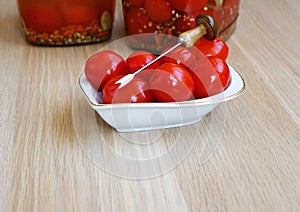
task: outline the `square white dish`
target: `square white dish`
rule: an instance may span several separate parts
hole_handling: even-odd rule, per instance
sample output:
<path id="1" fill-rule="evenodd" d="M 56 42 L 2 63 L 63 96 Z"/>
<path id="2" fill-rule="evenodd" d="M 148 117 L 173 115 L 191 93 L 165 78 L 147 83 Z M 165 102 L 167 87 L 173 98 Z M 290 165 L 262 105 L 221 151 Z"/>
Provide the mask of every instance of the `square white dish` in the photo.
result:
<path id="1" fill-rule="evenodd" d="M 235 71 L 233 67 L 229 65 L 231 81 L 229 86 L 221 93 L 210 97 L 200 99 L 181 102 L 163 103 L 158 102 L 150 103 L 131 103 L 109 104 L 99 104 L 97 101 L 97 91 L 93 89 L 87 80 L 84 73 L 81 74 L 79 78 L 79 84 L 89 104 L 100 116 L 104 121 L 119 132 L 127 132 L 162 129 L 187 125 L 195 123 L 201 120 L 206 115 L 212 111 L 219 104 L 237 97 L 245 90 L 245 83 L 241 76 Z"/>

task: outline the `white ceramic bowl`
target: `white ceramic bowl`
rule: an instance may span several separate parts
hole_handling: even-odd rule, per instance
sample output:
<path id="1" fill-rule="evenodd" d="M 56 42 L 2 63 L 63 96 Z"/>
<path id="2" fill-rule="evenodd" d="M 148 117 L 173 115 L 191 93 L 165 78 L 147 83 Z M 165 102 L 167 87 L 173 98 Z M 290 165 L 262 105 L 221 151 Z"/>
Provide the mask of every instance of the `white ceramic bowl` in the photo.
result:
<path id="1" fill-rule="evenodd" d="M 244 79 L 229 65 L 231 78 L 230 85 L 222 93 L 209 97 L 201 99 L 181 102 L 167 103 L 139 103 L 103 104 L 97 103 L 97 93 L 95 89 L 93 89 L 87 80 L 84 73 L 81 74 L 79 78 L 79 84 L 89 104 L 102 118 L 106 122 L 115 129 L 120 132 L 127 132 L 159 129 L 182 126 L 194 123 L 200 121 L 203 117 L 214 109 L 218 104 L 238 97 L 243 91 L 245 87 Z"/>

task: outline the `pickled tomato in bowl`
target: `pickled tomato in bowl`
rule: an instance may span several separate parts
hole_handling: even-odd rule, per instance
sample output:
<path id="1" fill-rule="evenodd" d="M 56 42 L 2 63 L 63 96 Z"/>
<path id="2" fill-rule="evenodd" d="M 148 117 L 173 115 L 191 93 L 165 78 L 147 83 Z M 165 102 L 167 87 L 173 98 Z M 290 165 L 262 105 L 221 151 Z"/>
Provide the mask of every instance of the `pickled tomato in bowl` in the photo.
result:
<path id="1" fill-rule="evenodd" d="M 85 67 L 79 78 L 79 85 L 84 94 L 86 99 L 89 104 L 107 124 L 114 128 L 119 132 L 130 132 L 147 130 L 162 129 L 187 125 L 197 122 L 221 103 L 235 98 L 241 94 L 245 88 L 245 83 L 239 74 L 229 65 L 224 60 L 211 56 L 207 56 L 194 46 L 188 50 L 193 52 L 193 54 L 186 54 L 191 56 L 195 62 L 190 64 L 186 63 L 189 59 L 182 61 L 180 51 L 173 55 L 167 55 L 156 67 L 145 70 L 149 72 L 145 75 L 136 75 L 130 83 L 119 90 L 114 81 L 129 73 L 126 64 L 123 73 L 112 77 L 105 83 L 103 90 L 95 89 L 87 78 Z M 130 39 L 139 39 L 142 34 L 138 34 L 122 38 L 107 45 L 89 57 L 86 62 L 89 61 L 89 58 L 104 51 L 111 51 L 124 59 L 118 62 L 123 63 L 136 52 L 151 54 L 157 56 L 157 51 L 149 51 L 131 48 Z M 179 84 L 185 89 L 182 95 L 177 96 L 176 87 L 172 90 L 165 90 L 166 87 L 178 84 L 180 76 L 184 71 L 189 77 L 184 78 L 188 81 L 181 80 Z M 172 98 L 165 101 L 157 97 L 162 94 Z M 157 111 L 164 117 L 163 119 L 153 116 Z M 177 41 L 178 37 L 169 37 L 171 43 Z M 159 77 L 163 80 L 155 84 L 151 84 L 151 80 L 160 80 Z M 222 65 L 225 78 L 217 76 L 222 71 Z M 194 84 L 193 91 L 189 86 L 192 80 Z M 109 96 L 111 102 L 106 102 L 102 101 Z M 161 37 L 157 34 L 152 34 L 156 39 Z M 207 92 L 194 92 L 201 89 Z M 212 63 L 221 64 L 218 67 Z M 106 92 L 111 92 L 105 98 Z M 202 70 L 206 70 L 204 76 Z M 216 88 L 223 88 L 217 91 Z M 151 35 L 147 33 L 147 38 Z M 142 67 L 144 63 L 140 63 Z M 159 74 L 162 72 L 163 76 Z"/>
<path id="2" fill-rule="evenodd" d="M 189 48 L 183 46 L 179 46 L 157 61 L 149 66 L 143 71 L 135 76 L 133 81 L 121 88 L 116 82 L 127 74 L 132 73 L 147 65 L 156 59 L 158 54 L 147 50 L 135 49 L 131 49 L 128 43 L 134 36 L 135 39 L 143 37 L 150 38 L 151 34 L 130 36 L 123 39 L 129 51 L 126 56 L 121 55 L 119 51 L 114 51 L 111 49 L 103 49 L 90 56 L 87 60 L 84 68 L 85 76 L 91 85 L 97 92 L 101 92 L 103 98 L 101 102 L 105 104 L 118 103 L 162 102 L 178 102 L 204 98 L 220 93 L 229 85 L 230 79 L 229 68 L 225 60 L 227 55 L 222 54 L 222 58 L 219 58 L 219 52 L 207 51 L 209 54 L 205 55 L 197 47 L 193 46 Z M 177 37 L 168 36 L 167 40 L 171 43 L 178 41 Z M 166 41 L 165 35 L 152 34 L 156 40 L 160 37 Z M 215 41 L 208 41 L 201 41 L 211 43 L 208 48 L 214 48 Z M 165 48 L 160 54 L 165 52 L 169 49 Z M 228 48 L 224 42 L 223 48 Z"/>

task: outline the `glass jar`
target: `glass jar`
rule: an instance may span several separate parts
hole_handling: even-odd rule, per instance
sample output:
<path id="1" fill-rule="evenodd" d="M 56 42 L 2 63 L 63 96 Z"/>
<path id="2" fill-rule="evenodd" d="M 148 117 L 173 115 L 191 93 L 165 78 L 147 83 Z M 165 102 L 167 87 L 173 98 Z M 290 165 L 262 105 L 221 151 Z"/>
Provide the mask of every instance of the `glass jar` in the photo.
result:
<path id="1" fill-rule="evenodd" d="M 236 26 L 238 15 L 240 0 L 122 0 L 126 32 L 130 35 L 140 33 L 160 33 L 177 36 L 181 33 L 197 26 L 195 19 L 199 14 L 207 14 L 212 16 L 218 21 L 220 36 L 223 40 L 227 38 L 232 34 Z"/>
<path id="2" fill-rule="evenodd" d="M 89 43 L 98 42 L 106 40 L 111 36 L 113 20 L 113 16 L 115 7 L 115 0 L 37 0 L 18 0 L 18 7 L 22 25 L 25 32 L 26 40 L 30 43 L 40 45 L 45 45 L 56 46 L 82 44 Z"/>

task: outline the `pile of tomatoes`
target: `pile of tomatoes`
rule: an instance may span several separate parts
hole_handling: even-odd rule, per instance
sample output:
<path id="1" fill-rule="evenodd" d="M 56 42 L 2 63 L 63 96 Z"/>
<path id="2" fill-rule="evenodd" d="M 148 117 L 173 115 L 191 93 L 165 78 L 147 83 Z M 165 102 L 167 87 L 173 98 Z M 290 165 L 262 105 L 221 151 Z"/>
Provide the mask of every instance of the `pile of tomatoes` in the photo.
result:
<path id="1" fill-rule="evenodd" d="M 89 57 L 85 65 L 84 71 L 87 79 L 93 88 L 97 90 L 102 97 L 99 103 L 109 104 L 114 103 L 162 102 L 177 102 L 203 98 L 217 94 L 221 92 L 229 85 L 230 79 L 229 67 L 226 63 L 226 59 L 228 55 L 228 47 L 225 42 L 218 38 L 212 41 L 202 38 L 190 48 L 180 46 L 136 75 L 128 84 L 121 88 L 115 83 L 127 74 L 135 72 L 142 67 L 154 60 L 157 56 L 148 51 L 140 50 L 131 53 L 127 58 L 123 58 L 117 53 L 111 50 L 102 50 Z"/>

